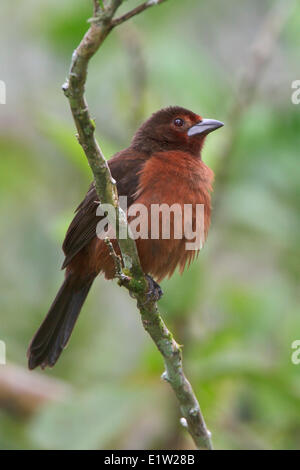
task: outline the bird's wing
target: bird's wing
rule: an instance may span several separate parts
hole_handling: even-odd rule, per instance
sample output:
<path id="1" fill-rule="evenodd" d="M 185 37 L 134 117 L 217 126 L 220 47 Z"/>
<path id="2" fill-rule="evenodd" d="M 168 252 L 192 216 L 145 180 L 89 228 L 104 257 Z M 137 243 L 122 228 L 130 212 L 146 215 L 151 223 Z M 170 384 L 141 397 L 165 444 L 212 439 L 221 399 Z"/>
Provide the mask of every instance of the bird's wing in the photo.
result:
<path id="1" fill-rule="evenodd" d="M 74 257 L 77 254 L 96 236 L 96 227 L 101 218 L 95 214 L 99 201 L 96 191 L 94 181 L 90 186 L 85 198 L 76 209 L 76 214 L 69 227 L 63 245 L 63 250 L 65 254 L 65 258 L 62 269 L 66 267 Z M 117 183 L 118 195 L 127 196 L 127 206 L 131 205 L 134 199 L 138 186 L 139 178 L 139 174 L 146 160 L 145 154 L 137 154 L 137 152 L 127 149 L 115 155 L 108 163 L 111 173 Z"/>

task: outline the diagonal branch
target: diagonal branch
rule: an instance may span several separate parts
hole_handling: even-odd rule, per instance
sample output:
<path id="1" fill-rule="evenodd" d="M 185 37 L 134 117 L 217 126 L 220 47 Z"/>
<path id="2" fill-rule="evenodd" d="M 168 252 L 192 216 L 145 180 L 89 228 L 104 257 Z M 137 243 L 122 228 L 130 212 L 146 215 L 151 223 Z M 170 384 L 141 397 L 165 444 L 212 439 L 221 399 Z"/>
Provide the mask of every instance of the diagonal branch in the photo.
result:
<path id="1" fill-rule="evenodd" d="M 71 66 L 68 78 L 62 88 L 68 100 L 77 130 L 77 136 L 87 158 L 93 174 L 96 188 L 99 199 L 102 203 L 110 204 L 116 209 L 116 219 L 122 232 L 126 231 L 129 236 L 118 240 L 123 262 L 123 268 L 108 239 L 106 242 L 114 259 L 116 268 L 116 276 L 121 284 L 129 290 L 130 295 L 136 298 L 144 328 L 148 332 L 162 355 L 166 370 L 162 377 L 170 383 L 177 397 L 183 417 L 181 421 L 190 433 L 198 449 L 212 449 L 210 434 L 206 427 L 198 402 L 190 384 L 183 373 L 181 348 L 176 342 L 164 323 L 158 311 L 155 299 L 149 296 L 149 288 L 147 280 L 141 268 L 135 242 L 130 236 L 130 232 L 125 214 L 119 206 L 116 184 L 111 175 L 108 165 L 94 136 L 95 126 L 90 116 L 84 93 L 89 61 L 99 48 L 114 26 L 118 25 L 153 5 L 162 3 L 163 0 L 154 1 L 149 0 L 135 9 L 117 19 L 113 19 L 116 11 L 121 4 L 123 0 L 107 0 L 100 4 L 97 0 L 93 0 L 94 6 L 94 15 L 90 22 L 90 27 L 72 56 Z"/>
<path id="2" fill-rule="evenodd" d="M 128 12 L 121 16 L 112 20 L 112 23 L 113 27 L 117 26 L 135 16 L 139 14 L 149 8 L 155 5 L 158 5 L 162 3 L 167 0 L 147 0 L 147 1 Z"/>
<path id="3" fill-rule="evenodd" d="M 257 90 L 260 84 L 264 73 L 272 57 L 273 52 L 282 31 L 292 14 L 297 3 L 296 0 L 277 0 L 271 7 L 263 21 L 261 27 L 250 48 L 250 54 L 244 67 L 236 88 L 236 92 L 226 120 L 227 126 L 227 138 L 224 143 L 222 150 L 219 156 L 219 162 L 215 172 L 215 178 L 218 184 L 218 191 L 214 197 L 214 219 L 216 220 L 224 193 L 225 188 L 230 172 L 230 165 L 236 141 L 239 134 L 241 124 L 244 116 L 248 111 L 255 98 Z"/>
<path id="4" fill-rule="evenodd" d="M 73 391 L 69 385 L 62 381 L 33 372 L 11 363 L 0 369 L 0 407 L 12 414 L 24 418 L 30 417 L 43 406 L 48 403 L 53 402 L 59 402 L 68 398 Z"/>

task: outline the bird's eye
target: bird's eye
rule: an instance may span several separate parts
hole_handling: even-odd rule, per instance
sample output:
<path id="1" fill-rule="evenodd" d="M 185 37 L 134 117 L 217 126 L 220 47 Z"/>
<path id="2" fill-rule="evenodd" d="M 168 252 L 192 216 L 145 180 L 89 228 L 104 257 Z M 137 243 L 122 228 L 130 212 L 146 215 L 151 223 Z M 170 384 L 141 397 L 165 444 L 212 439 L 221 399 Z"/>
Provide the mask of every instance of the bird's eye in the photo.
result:
<path id="1" fill-rule="evenodd" d="M 184 124 L 184 120 L 180 118 L 176 118 L 174 121 L 175 126 L 180 127 L 182 127 Z"/>

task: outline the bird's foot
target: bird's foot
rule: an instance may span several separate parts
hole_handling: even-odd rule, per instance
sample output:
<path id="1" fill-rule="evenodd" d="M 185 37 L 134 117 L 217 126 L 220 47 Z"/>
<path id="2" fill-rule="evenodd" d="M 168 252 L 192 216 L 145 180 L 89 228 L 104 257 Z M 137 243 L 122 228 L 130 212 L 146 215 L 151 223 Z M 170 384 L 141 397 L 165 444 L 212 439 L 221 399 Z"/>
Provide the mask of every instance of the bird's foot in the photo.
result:
<path id="1" fill-rule="evenodd" d="M 155 301 L 159 301 L 161 298 L 163 294 L 163 292 L 160 286 L 150 275 L 146 275 L 145 277 L 146 277 L 148 282 L 149 288 L 149 290 L 147 294 L 147 300 L 148 302 L 153 300 Z"/>

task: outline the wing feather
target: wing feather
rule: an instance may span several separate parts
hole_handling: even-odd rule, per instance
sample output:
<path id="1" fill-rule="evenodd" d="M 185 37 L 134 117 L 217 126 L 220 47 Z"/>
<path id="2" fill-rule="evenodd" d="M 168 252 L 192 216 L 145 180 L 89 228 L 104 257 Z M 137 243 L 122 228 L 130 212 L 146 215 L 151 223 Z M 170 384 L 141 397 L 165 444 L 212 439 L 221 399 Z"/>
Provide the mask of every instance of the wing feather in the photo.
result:
<path id="1" fill-rule="evenodd" d="M 89 244 L 96 235 L 96 227 L 101 218 L 100 216 L 96 216 L 97 205 L 99 204 L 99 199 L 97 195 L 94 182 L 92 182 L 84 199 L 79 205 L 76 210 L 76 214 L 69 227 L 63 245 L 63 250 L 65 254 L 65 259 L 61 269 L 64 269 L 70 262 L 85 246 Z M 139 174 L 147 158 L 145 154 L 137 154 L 136 150 L 132 151 L 130 148 L 115 155 L 108 163 L 111 172 L 113 177 L 117 183 L 118 195 L 127 196 L 128 200 L 128 207 L 134 201 L 139 182 Z"/>

